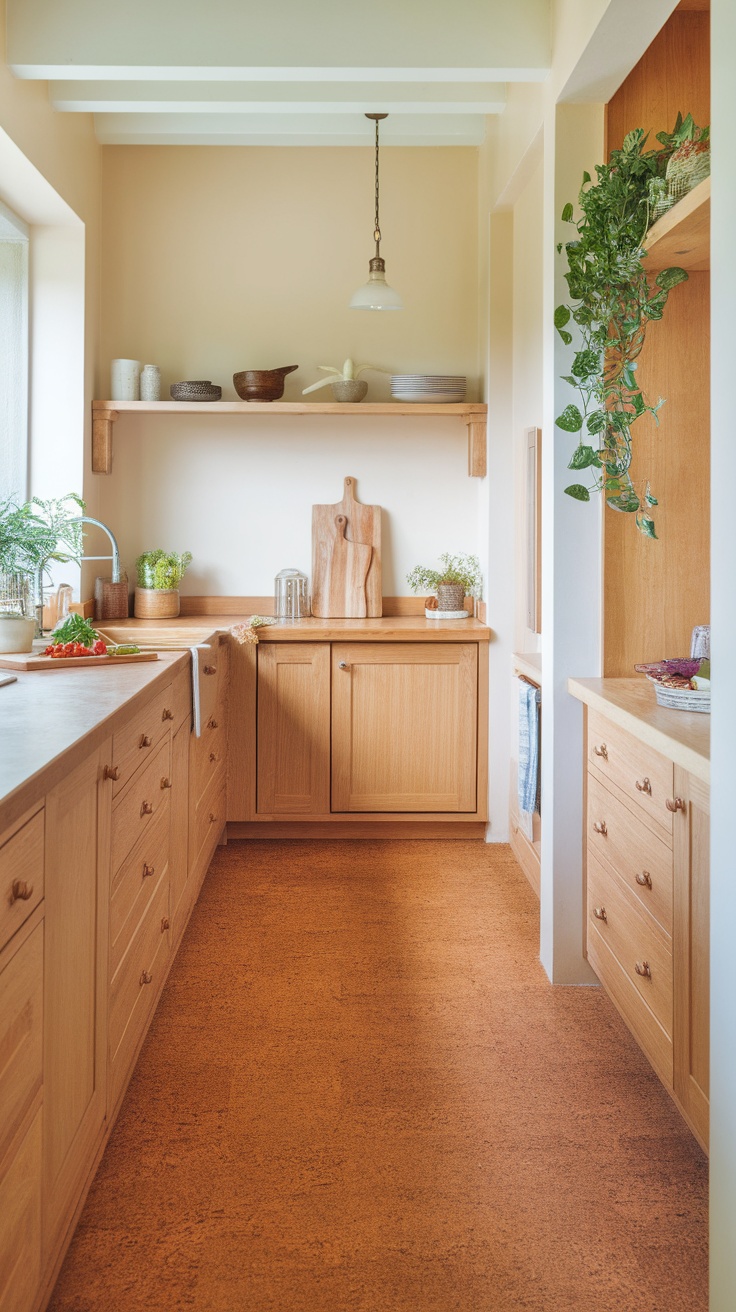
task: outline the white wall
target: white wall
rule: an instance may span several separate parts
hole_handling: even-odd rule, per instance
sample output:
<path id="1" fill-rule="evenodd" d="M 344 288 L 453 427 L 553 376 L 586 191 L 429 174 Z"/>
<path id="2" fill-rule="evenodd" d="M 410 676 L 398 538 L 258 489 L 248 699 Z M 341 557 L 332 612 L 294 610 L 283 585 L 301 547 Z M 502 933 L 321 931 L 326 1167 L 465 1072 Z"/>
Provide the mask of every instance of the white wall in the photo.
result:
<path id="1" fill-rule="evenodd" d="M 711 375 L 712 398 L 711 583 L 712 647 L 716 675 L 713 692 L 711 738 L 711 955 L 711 1312 L 732 1312 L 736 1295 L 736 1012 L 736 958 L 733 941 L 736 907 L 733 817 L 736 776 L 733 745 L 736 740 L 736 707 L 728 679 L 729 662 L 736 647 L 736 608 L 734 604 L 734 579 L 736 575 L 736 518 L 733 505 L 733 490 L 736 485 L 736 450 L 733 439 L 732 323 L 736 289 L 736 269 L 733 258 L 733 216 L 736 209 L 736 186 L 730 141 L 736 113 L 736 81 L 733 75 L 733 52 L 736 48 L 736 11 L 729 0 L 713 0 L 711 16 L 712 70 L 713 179 L 711 247 L 712 292 Z"/>

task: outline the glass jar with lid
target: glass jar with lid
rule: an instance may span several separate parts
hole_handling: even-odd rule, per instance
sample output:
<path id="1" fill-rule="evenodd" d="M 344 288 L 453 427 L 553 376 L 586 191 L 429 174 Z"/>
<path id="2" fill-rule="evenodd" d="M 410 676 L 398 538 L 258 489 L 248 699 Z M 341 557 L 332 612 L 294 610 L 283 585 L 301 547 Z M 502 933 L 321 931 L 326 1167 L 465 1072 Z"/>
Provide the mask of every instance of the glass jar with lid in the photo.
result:
<path id="1" fill-rule="evenodd" d="M 277 621 L 284 622 L 292 622 L 311 615 L 307 576 L 295 568 L 285 568 L 276 575 L 274 586 L 274 614 Z"/>

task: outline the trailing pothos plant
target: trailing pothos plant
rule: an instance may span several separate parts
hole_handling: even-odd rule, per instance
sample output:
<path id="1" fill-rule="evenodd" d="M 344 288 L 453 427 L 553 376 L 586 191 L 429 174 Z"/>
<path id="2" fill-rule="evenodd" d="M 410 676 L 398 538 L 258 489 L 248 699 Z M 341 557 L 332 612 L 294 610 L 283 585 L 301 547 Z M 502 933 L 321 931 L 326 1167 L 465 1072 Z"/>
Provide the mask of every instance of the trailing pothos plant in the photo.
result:
<path id="1" fill-rule="evenodd" d="M 638 529 L 649 538 L 657 537 L 651 511 L 658 503 L 648 483 L 637 489 L 630 473 L 632 454 L 632 426 L 642 415 L 651 414 L 657 423 L 663 398 L 651 405 L 636 382 L 637 361 L 650 320 L 661 320 L 670 290 L 689 276 L 678 266 L 661 270 L 652 283 L 647 276 L 642 246 L 650 221 L 651 182 L 664 177 L 668 160 L 687 137 L 699 132 L 689 115 L 684 122 L 679 114 L 673 133 L 658 133 L 659 149 L 646 151 L 647 136 L 642 128 L 628 133 L 620 150 L 614 150 L 608 163 L 596 167 L 597 183 L 585 171 L 578 201 L 582 217 L 574 220 L 572 203 L 565 205 L 561 218 L 575 227 L 577 236 L 565 245 L 568 263 L 567 281 L 571 303 L 557 306 L 553 320 L 566 346 L 574 341 L 567 326 L 572 320 L 579 330 L 579 341 L 566 382 L 578 390 L 580 402 L 568 404 L 556 421 L 557 428 L 580 436 L 568 467 L 576 471 L 589 470 L 595 479 L 590 487 L 574 482 L 564 492 L 580 501 L 589 501 L 592 491 L 602 490 L 609 508 L 634 515 Z"/>

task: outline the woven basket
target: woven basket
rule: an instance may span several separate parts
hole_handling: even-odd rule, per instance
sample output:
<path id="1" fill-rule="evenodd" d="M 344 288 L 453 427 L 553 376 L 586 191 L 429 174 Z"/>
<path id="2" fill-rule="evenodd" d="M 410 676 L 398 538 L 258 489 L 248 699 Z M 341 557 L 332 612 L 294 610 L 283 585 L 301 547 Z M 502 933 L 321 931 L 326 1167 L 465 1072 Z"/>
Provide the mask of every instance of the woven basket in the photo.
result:
<path id="1" fill-rule="evenodd" d="M 464 609 L 465 589 L 462 584 L 444 584 L 440 583 L 437 588 L 438 609 L 441 611 L 460 611 Z"/>
<path id="2" fill-rule="evenodd" d="M 144 589 L 136 587 L 135 594 L 134 613 L 136 618 L 147 619 L 154 619 L 175 618 L 180 614 L 180 595 L 178 589 Z"/>
<path id="3" fill-rule="evenodd" d="M 711 703 L 710 690 L 682 689 L 674 689 L 662 685 L 655 680 L 649 680 L 654 683 L 655 694 L 658 705 L 671 709 L 711 713 Z"/>

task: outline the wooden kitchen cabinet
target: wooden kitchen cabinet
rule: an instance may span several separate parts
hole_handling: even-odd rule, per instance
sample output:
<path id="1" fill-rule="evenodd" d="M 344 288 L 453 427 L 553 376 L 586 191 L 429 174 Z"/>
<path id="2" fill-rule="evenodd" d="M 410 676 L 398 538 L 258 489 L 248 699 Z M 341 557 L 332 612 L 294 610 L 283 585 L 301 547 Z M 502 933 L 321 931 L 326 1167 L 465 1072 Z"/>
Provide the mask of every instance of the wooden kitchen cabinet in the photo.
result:
<path id="1" fill-rule="evenodd" d="M 678 720 L 680 713 L 651 706 L 651 691 L 632 679 L 572 681 L 570 690 L 587 701 L 595 687 L 587 717 L 586 950 L 590 964 L 703 1146 L 708 1144 L 709 991 L 709 787 L 702 752 L 707 743 L 706 716 L 694 715 Z M 619 716 L 628 700 L 642 718 L 640 737 L 635 716 L 627 717 L 631 732 L 605 714 L 597 703 L 600 688 L 610 695 L 613 712 Z M 669 745 L 663 729 L 671 727 L 672 741 Z"/>
<path id="2" fill-rule="evenodd" d="M 201 735 L 191 734 L 188 766 L 189 776 L 188 860 L 189 908 L 194 904 L 207 869 L 225 828 L 226 808 L 228 722 L 229 654 L 227 644 L 223 641 L 198 649 L 201 720 Z"/>
<path id="3" fill-rule="evenodd" d="M 476 812 L 477 731 L 477 644 L 339 643 L 332 645 L 332 811 L 337 812 Z"/>
<path id="4" fill-rule="evenodd" d="M 112 742 L 108 740 L 61 780 L 46 796 L 46 854 L 44 986 L 44 1210 L 44 1249 L 49 1254 L 61 1243 L 100 1142 L 106 1115 L 106 1056 L 109 875 L 112 780 L 104 774 L 112 759 Z"/>
<path id="5" fill-rule="evenodd" d="M 478 803 L 479 735 L 479 644 L 475 642 L 263 642 L 258 647 L 257 735 L 257 816 L 313 819 L 359 815 L 483 815 Z"/>

